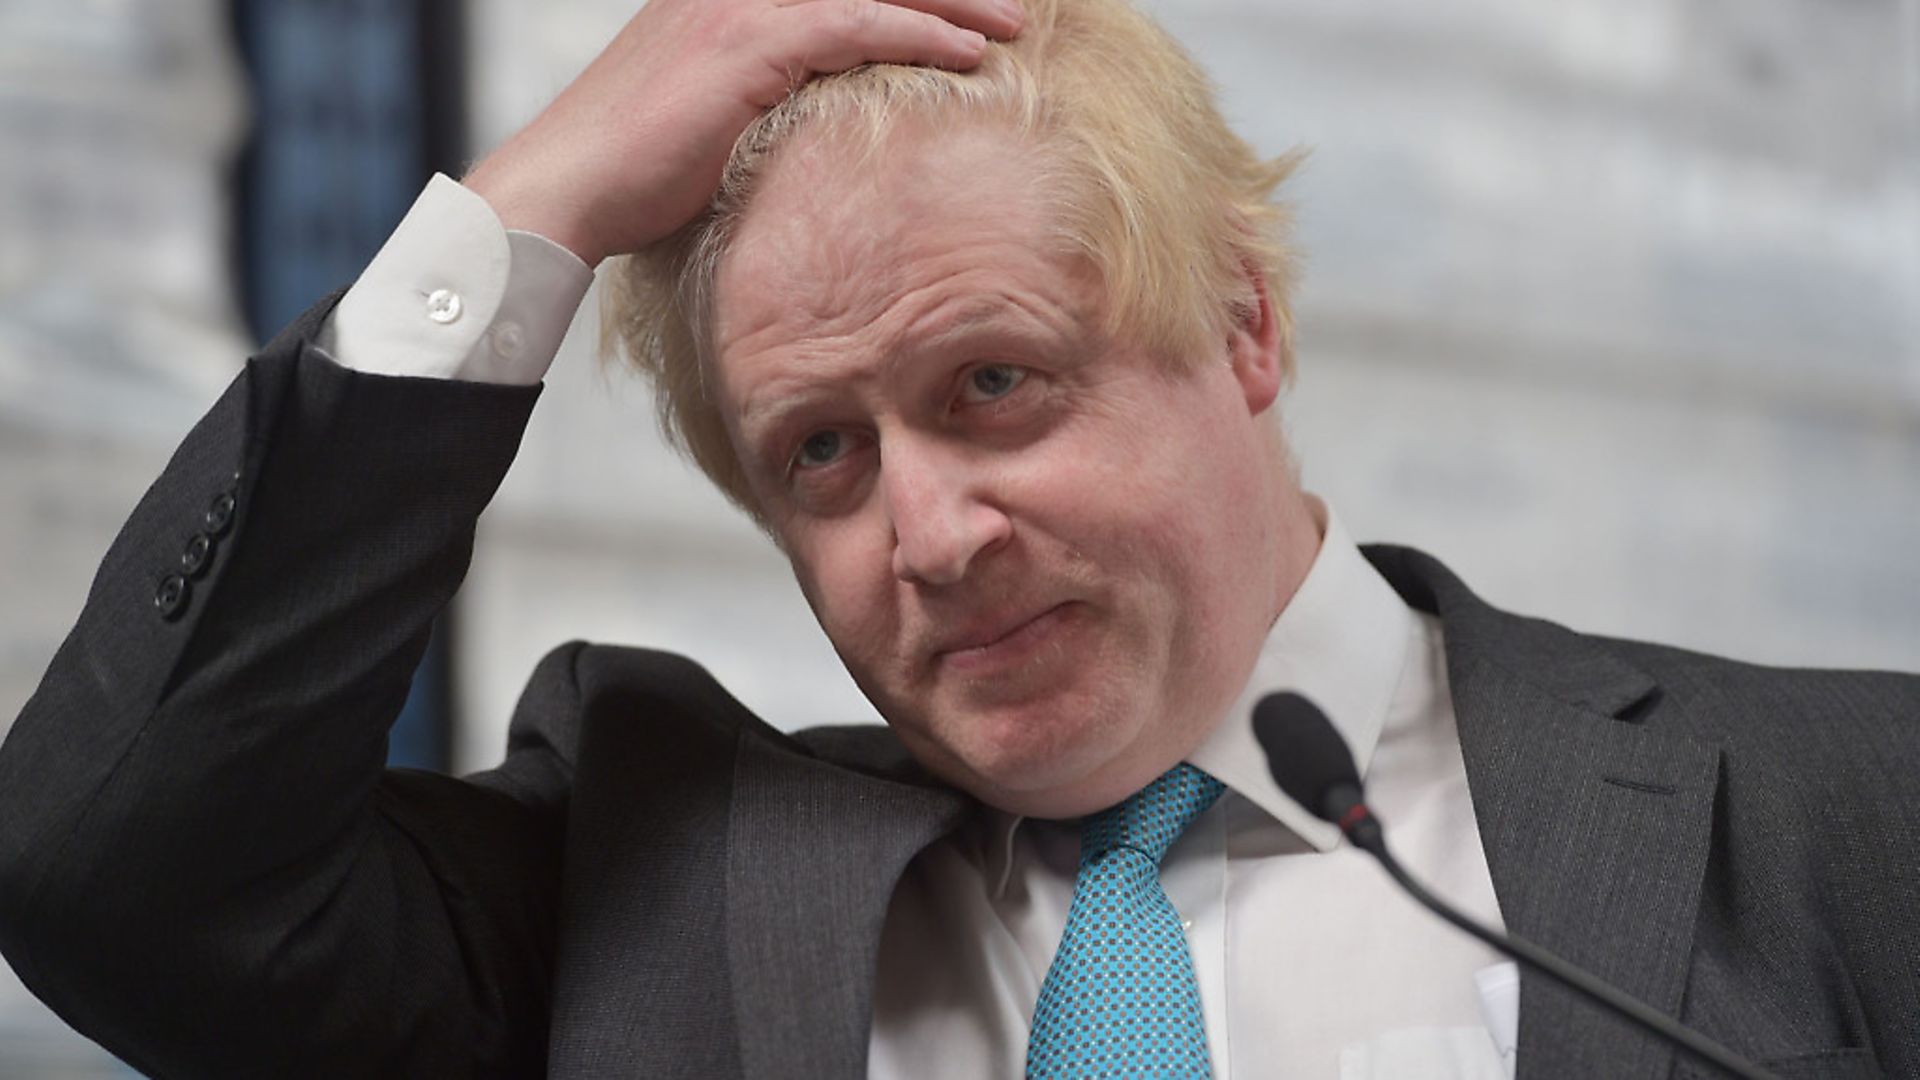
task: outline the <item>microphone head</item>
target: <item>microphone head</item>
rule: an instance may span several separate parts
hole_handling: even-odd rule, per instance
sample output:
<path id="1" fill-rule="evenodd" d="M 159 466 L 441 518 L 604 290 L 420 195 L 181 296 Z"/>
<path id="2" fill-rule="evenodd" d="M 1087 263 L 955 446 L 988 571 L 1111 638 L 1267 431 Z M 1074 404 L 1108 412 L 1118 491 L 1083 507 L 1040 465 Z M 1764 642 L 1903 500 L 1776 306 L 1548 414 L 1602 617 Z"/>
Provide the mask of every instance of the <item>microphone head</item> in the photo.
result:
<path id="1" fill-rule="evenodd" d="M 1350 750 L 1321 709 L 1300 694 L 1289 691 L 1270 694 L 1259 700 L 1253 708 L 1252 727 L 1256 738 L 1266 753 L 1271 774 L 1284 792 L 1304 808 L 1333 823 L 1353 799 L 1346 799 L 1340 807 L 1330 806 L 1327 795 L 1343 785 L 1356 797 L 1361 785 Z"/>

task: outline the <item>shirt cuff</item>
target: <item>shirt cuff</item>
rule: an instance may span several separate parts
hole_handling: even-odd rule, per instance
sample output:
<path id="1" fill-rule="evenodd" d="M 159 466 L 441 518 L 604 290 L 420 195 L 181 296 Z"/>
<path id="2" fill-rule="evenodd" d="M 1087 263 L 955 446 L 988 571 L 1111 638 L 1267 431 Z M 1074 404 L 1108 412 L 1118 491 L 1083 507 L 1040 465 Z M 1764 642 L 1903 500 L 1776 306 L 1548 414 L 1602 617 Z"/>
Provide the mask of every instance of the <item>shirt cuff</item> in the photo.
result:
<path id="1" fill-rule="evenodd" d="M 505 230 L 486 199 L 442 174 L 435 174 L 398 227 L 325 323 L 316 344 L 343 366 L 368 373 L 526 385 L 539 382 L 552 363 L 572 319 L 593 280 L 592 269 L 564 247 L 535 233 Z"/>

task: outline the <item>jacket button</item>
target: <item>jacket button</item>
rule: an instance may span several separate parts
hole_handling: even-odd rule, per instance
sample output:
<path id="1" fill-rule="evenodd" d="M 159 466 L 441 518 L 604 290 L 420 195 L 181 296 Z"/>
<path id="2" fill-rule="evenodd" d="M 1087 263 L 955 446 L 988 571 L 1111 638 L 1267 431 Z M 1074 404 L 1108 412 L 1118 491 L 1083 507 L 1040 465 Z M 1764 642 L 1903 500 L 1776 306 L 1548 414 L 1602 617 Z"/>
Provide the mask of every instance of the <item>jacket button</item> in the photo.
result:
<path id="1" fill-rule="evenodd" d="M 212 559 L 214 544 L 210 537 L 203 533 L 195 533 L 187 542 L 181 556 L 181 571 L 190 578 L 202 577 L 210 566 Z"/>
<path id="2" fill-rule="evenodd" d="M 161 582 L 154 596 L 154 604 L 162 618 L 168 621 L 176 620 L 185 610 L 188 605 L 191 589 L 189 582 L 182 576 L 175 574 L 167 577 Z"/>
<path id="3" fill-rule="evenodd" d="M 221 494 L 214 499 L 206 512 L 204 520 L 207 531 L 214 538 L 222 537 L 230 530 L 235 511 L 236 501 L 232 492 Z"/>

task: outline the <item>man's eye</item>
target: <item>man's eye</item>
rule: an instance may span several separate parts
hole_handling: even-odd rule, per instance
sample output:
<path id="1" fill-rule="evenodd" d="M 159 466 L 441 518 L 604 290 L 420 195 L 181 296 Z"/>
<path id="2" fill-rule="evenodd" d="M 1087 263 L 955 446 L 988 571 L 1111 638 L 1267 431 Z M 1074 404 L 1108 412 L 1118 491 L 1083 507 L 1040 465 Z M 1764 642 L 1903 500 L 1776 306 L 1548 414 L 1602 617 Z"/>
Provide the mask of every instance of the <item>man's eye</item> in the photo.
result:
<path id="1" fill-rule="evenodd" d="M 975 369 L 967 375 L 961 397 L 968 404 L 979 404 L 989 402 L 1004 397 L 1020 385 L 1028 375 L 1026 369 L 1008 364 L 989 364 Z"/>
<path id="2" fill-rule="evenodd" d="M 832 463 L 845 453 L 848 441 L 842 432 L 835 430 L 822 430 L 808 436 L 801 442 L 794 455 L 793 462 L 795 469 L 818 468 Z"/>

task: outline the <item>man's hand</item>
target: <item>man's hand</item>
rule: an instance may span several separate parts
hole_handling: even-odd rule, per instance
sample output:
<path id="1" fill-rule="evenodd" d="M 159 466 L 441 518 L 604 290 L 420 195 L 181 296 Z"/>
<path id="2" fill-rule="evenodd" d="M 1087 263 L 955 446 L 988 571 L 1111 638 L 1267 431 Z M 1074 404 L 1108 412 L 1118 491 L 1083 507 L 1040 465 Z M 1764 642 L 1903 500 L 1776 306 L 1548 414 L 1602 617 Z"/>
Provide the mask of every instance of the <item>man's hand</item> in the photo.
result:
<path id="1" fill-rule="evenodd" d="M 1023 17 L 1014 0 L 651 0 L 543 113 L 477 166 L 463 182 L 488 200 L 508 228 L 537 232 L 565 246 L 592 267 L 608 256 L 636 251 L 670 234 L 704 209 L 715 191 L 734 142 L 750 122 L 812 76 L 844 70 L 869 62 L 915 63 L 964 70 L 979 64 L 989 35 L 1006 39 L 1019 30 Z"/>

